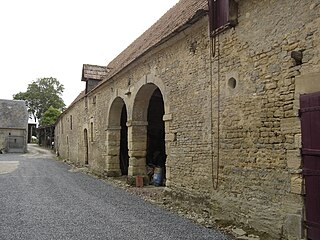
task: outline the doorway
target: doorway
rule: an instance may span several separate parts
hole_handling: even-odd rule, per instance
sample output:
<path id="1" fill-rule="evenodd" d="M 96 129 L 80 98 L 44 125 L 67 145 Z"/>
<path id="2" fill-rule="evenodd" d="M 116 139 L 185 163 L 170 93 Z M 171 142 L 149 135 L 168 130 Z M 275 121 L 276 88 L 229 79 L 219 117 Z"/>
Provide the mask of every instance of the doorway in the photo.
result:
<path id="1" fill-rule="evenodd" d="M 165 185 L 166 173 L 166 160 L 165 137 L 165 128 L 163 119 L 164 111 L 164 103 L 162 95 L 158 87 L 152 94 L 149 102 L 147 118 L 148 123 L 147 130 L 147 159 L 146 157 L 147 166 L 153 168 L 153 174 L 158 174 L 156 179 L 154 175 L 152 181 L 156 185 Z"/>
<path id="2" fill-rule="evenodd" d="M 120 136 L 120 155 L 119 153 L 120 165 L 121 175 L 128 175 L 129 158 L 128 151 L 128 128 L 126 124 L 127 124 L 127 111 L 125 105 L 123 105 L 121 112 L 120 127 L 121 125 Z"/>
<path id="3" fill-rule="evenodd" d="M 88 133 L 87 129 L 84 129 L 84 148 L 85 154 L 84 159 L 85 157 L 84 161 L 85 160 L 84 162 L 86 166 L 87 165 L 89 164 L 89 159 L 88 144 Z"/>

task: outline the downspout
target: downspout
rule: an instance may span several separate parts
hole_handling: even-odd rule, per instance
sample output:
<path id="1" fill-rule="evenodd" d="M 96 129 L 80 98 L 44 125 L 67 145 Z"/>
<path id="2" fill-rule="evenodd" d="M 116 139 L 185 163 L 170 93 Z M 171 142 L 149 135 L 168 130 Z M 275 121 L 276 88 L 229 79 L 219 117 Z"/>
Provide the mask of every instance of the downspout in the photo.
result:
<path id="1" fill-rule="evenodd" d="M 219 177 L 220 155 L 220 54 L 219 37 L 215 28 L 214 32 L 210 33 L 210 96 L 210 103 L 211 107 L 210 116 L 211 140 L 210 138 L 211 150 L 211 161 L 212 179 L 213 189 L 216 190 L 218 189 L 219 181 Z M 214 128 L 213 119 L 213 115 L 216 110 L 217 112 L 217 152 L 216 171 L 214 171 L 214 139 L 213 132 Z M 216 58 L 217 65 L 217 105 L 215 110 L 213 100 L 213 91 L 214 93 L 213 84 L 213 64 Z M 214 14 L 216 14 L 217 9 L 215 8 Z"/>

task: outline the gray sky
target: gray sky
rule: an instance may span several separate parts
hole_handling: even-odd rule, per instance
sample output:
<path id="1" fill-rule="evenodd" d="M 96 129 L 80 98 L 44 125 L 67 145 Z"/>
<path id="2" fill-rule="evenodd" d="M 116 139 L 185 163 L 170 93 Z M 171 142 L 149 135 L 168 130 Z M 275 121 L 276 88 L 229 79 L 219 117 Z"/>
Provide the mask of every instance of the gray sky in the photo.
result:
<path id="1" fill-rule="evenodd" d="M 29 83 L 38 78 L 47 77 L 55 77 L 65 86 L 63 97 L 67 107 L 86 86 L 81 80 L 82 64 L 92 64 L 105 66 L 132 42 L 153 24 L 169 9 L 179 0 L 125 0 L 121 1 L 115 0 L 10 0 L 0 1 L 0 74 L 1 78 L 0 99 L 12 99 L 13 94 L 26 91 Z"/>

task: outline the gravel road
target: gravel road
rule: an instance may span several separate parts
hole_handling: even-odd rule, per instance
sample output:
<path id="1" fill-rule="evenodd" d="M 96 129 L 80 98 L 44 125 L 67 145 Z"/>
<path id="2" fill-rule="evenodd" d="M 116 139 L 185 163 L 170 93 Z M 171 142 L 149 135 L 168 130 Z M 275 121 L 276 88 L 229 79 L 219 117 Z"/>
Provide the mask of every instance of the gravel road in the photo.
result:
<path id="1" fill-rule="evenodd" d="M 33 145 L 28 145 L 28 154 L 0 154 L 0 240 L 19 239 L 28 239 L 32 240 L 43 239 L 110 239 L 114 240 L 119 239 L 149 239 L 155 240 L 178 239 L 190 240 L 207 239 L 228 239 L 228 237 L 217 231 L 199 226 L 190 221 L 147 202 L 138 197 L 102 180 L 93 177 L 82 172 L 72 171 L 70 167 L 64 163 L 56 160 L 50 152 Z"/>

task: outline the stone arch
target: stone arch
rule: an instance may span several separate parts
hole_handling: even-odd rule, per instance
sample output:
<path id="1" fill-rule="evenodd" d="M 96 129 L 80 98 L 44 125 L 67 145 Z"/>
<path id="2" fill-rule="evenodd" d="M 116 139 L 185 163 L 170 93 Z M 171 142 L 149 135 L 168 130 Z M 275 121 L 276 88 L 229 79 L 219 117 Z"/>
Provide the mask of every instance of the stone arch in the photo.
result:
<path id="1" fill-rule="evenodd" d="M 157 77 L 152 74 L 148 74 L 140 79 L 134 86 L 134 90 L 133 88 L 131 96 L 134 100 L 134 105 L 138 95 L 139 95 L 143 92 L 145 93 L 149 91 L 145 88 L 147 84 L 150 87 L 146 87 L 152 89 L 151 85 L 152 86 L 159 89 L 162 95 L 164 103 L 165 114 L 169 114 L 170 112 L 170 106 L 165 84 L 164 83 L 161 79 Z M 133 106 L 132 106 L 128 113 L 129 113 L 129 117 L 131 120 L 132 116 Z"/>
<path id="2" fill-rule="evenodd" d="M 132 114 L 132 118 L 128 125 L 129 137 L 129 153 L 130 159 L 129 172 L 129 176 L 136 176 L 140 175 L 148 179 L 147 172 L 147 163 L 149 168 L 156 161 L 152 161 L 154 153 L 159 150 L 162 157 L 162 161 L 157 161 L 157 164 L 163 163 L 157 167 L 164 171 L 165 167 L 165 159 L 166 155 L 165 150 L 165 127 L 163 119 L 166 109 L 166 107 L 164 95 L 161 90 L 156 84 L 151 82 L 141 85 L 136 94 L 133 103 Z M 157 149 L 154 146 L 162 146 Z M 153 143 L 157 140 L 158 144 Z"/>
<path id="3" fill-rule="evenodd" d="M 124 101 L 121 97 L 116 97 L 112 102 L 109 109 L 108 113 L 108 125 L 106 130 L 107 132 L 107 152 L 106 167 L 105 171 L 107 176 L 113 176 L 128 175 L 128 163 L 129 159 L 128 154 L 127 125 L 126 127 L 127 119 L 127 109 L 126 105 Z"/>

